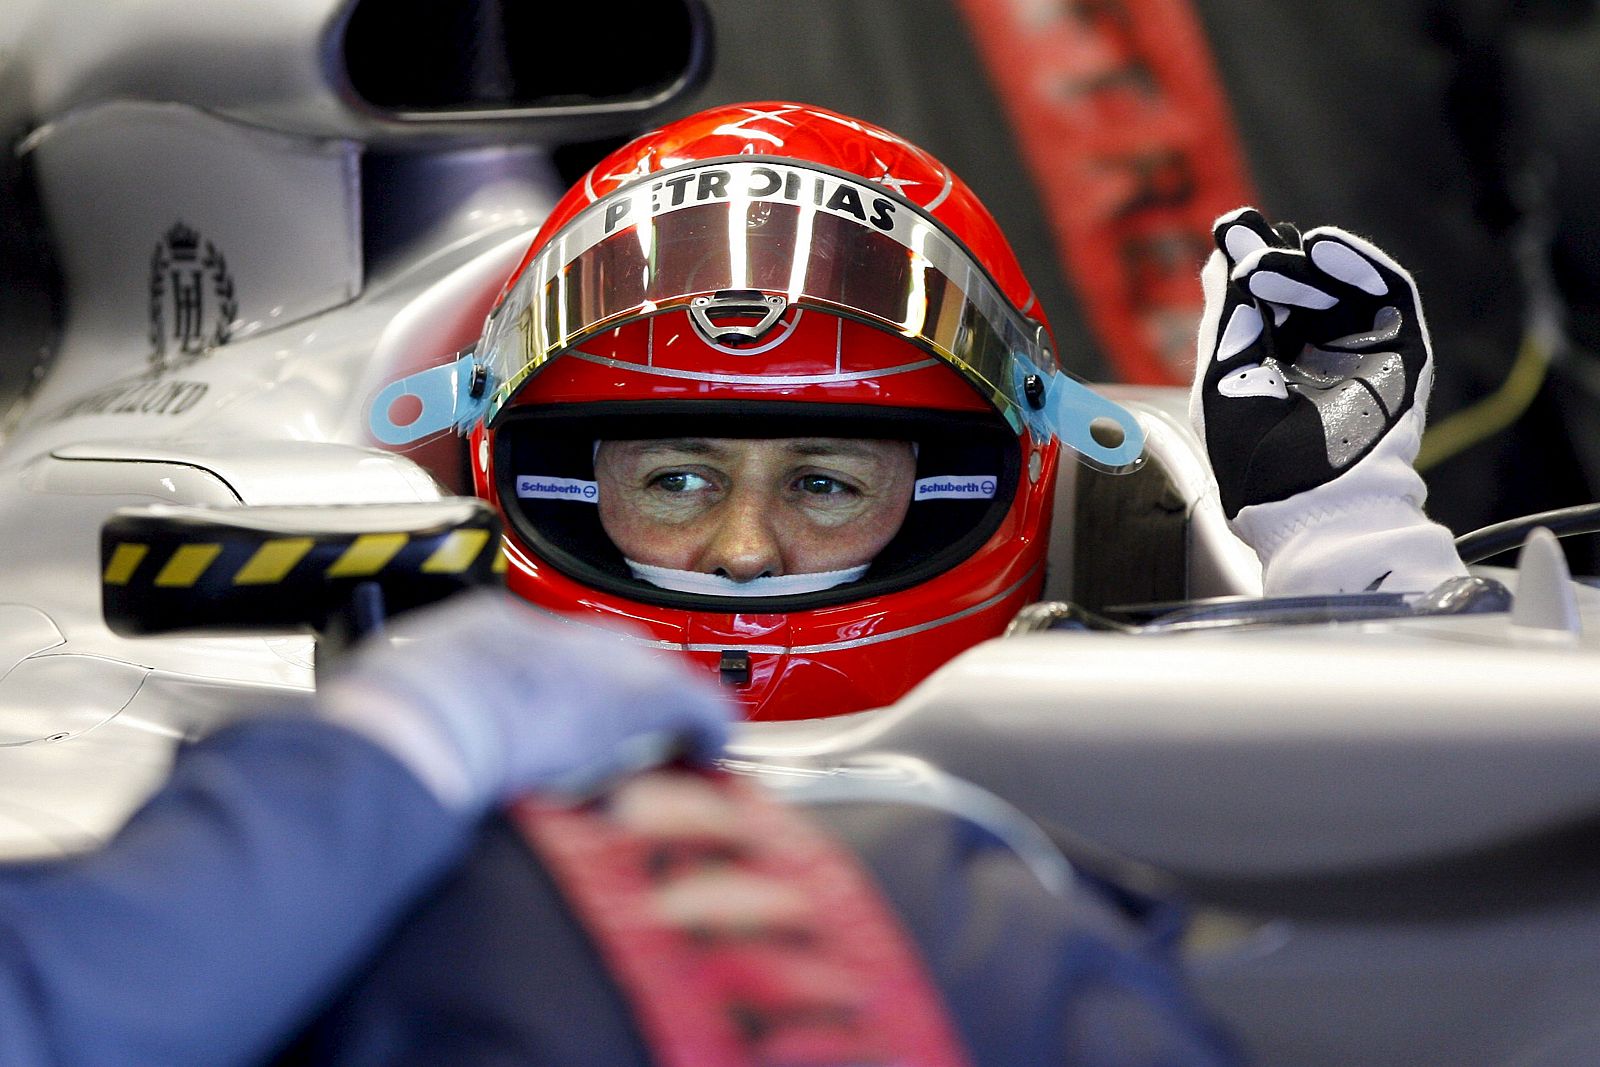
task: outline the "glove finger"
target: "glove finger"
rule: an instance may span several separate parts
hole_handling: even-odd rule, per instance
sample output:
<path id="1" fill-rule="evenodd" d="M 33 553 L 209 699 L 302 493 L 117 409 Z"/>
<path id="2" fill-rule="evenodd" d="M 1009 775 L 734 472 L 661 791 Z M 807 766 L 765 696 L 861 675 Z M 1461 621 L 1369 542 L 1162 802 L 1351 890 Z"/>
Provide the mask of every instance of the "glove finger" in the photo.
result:
<path id="1" fill-rule="evenodd" d="M 1232 303 L 1226 324 L 1218 341 L 1214 355 L 1215 362 L 1219 364 L 1229 361 L 1257 345 L 1262 338 L 1264 323 L 1260 310 L 1254 304 L 1240 301 Z"/>
<path id="2" fill-rule="evenodd" d="M 1281 247 L 1279 237 L 1259 211 L 1252 207 L 1241 207 L 1218 218 L 1213 225 L 1213 238 L 1217 247 L 1227 258 L 1230 269 L 1249 255 L 1261 249 L 1272 247 Z"/>
<path id="3" fill-rule="evenodd" d="M 1304 251 L 1285 249 L 1263 249 L 1246 258 L 1233 269 L 1233 280 L 1254 298 L 1287 308 L 1302 308 L 1315 311 L 1332 308 L 1339 303 L 1342 295 L 1337 284 L 1315 265 Z"/>
<path id="4" fill-rule="evenodd" d="M 1213 225 L 1213 236 L 1218 248 L 1212 260 L 1220 260 L 1223 270 L 1210 263 L 1202 274 L 1208 303 L 1218 308 L 1203 335 L 1215 338 L 1207 347 L 1212 360 L 1206 362 L 1225 362 L 1247 351 L 1261 338 L 1262 316 L 1255 296 L 1243 288 L 1226 280 L 1240 260 L 1268 248 L 1298 246 L 1298 233 L 1290 223 L 1275 228 L 1256 208 L 1245 206 L 1220 216 Z M 1276 313 L 1277 322 L 1282 322 L 1282 310 Z"/>
<path id="5" fill-rule="evenodd" d="M 1366 240 L 1334 227 L 1321 227 L 1306 235 L 1312 261 L 1325 276 L 1349 287 L 1348 292 L 1353 301 L 1377 308 L 1393 307 L 1403 316 L 1407 324 L 1426 334 L 1421 302 L 1414 279 L 1409 272 L 1380 249 Z"/>
<path id="6" fill-rule="evenodd" d="M 1303 241 L 1302 235 L 1298 227 L 1293 222 L 1277 222 L 1272 225 L 1272 230 L 1278 239 L 1275 243 L 1280 247 L 1292 249 L 1298 249 L 1302 247 Z"/>
<path id="7" fill-rule="evenodd" d="M 1203 321 L 1200 370 L 1197 387 L 1203 395 L 1282 397 L 1281 382 L 1275 390 L 1268 380 L 1277 376 L 1259 374 L 1264 363 L 1270 367 L 1273 343 L 1258 302 L 1239 286 L 1223 282 L 1217 285 L 1221 293 L 1208 293 L 1208 308 Z M 1225 253 L 1213 253 L 1218 276 L 1226 265 Z"/>
<path id="8" fill-rule="evenodd" d="M 1260 338 L 1260 319 L 1252 298 L 1229 280 L 1230 263 L 1225 252 L 1219 249 L 1211 254 L 1201 273 L 1202 287 L 1205 304 L 1197 335 L 1197 382 L 1208 383 L 1217 376 L 1219 365 L 1238 355 Z"/>
<path id="9" fill-rule="evenodd" d="M 1371 243 L 1336 228 L 1324 227 L 1307 236 L 1312 261 L 1327 275 L 1351 287 L 1352 301 L 1372 308 L 1371 323 L 1361 322 L 1348 335 L 1325 340 L 1326 347 L 1360 350 L 1395 341 L 1403 332 L 1419 334 L 1421 344 L 1426 348 L 1426 330 L 1420 298 L 1410 273 Z M 1355 298 L 1356 290 L 1364 295 Z"/>
<path id="10" fill-rule="evenodd" d="M 1219 374 L 1219 365 L 1247 353 L 1261 341 L 1263 332 L 1262 317 L 1254 296 L 1229 279 L 1240 259 L 1278 244 L 1280 237 L 1257 209 L 1245 206 L 1220 216 L 1213 224 L 1213 236 L 1217 249 L 1201 274 L 1207 307 L 1200 331 L 1200 358 L 1203 377 L 1209 386 Z M 1258 360 L 1267 354 L 1263 352 L 1255 355 Z"/>
<path id="11" fill-rule="evenodd" d="M 1320 226 L 1306 232 L 1304 239 L 1308 249 L 1327 241 L 1335 241 L 1343 245 L 1371 263 L 1393 285 L 1392 275 L 1410 281 L 1410 273 L 1386 252 L 1368 240 L 1341 228 L 1330 226 Z"/>
<path id="12" fill-rule="evenodd" d="M 1240 266 L 1236 272 L 1249 288 L 1285 295 L 1291 283 L 1304 285 L 1335 299 L 1324 307 L 1308 311 L 1299 326 L 1306 343 L 1332 352 L 1365 352 L 1398 345 L 1402 351 L 1427 348 L 1420 304 L 1410 275 L 1372 245 L 1343 232 L 1325 228 L 1307 234 L 1305 255 L 1297 259 L 1283 253 L 1265 253 Z M 1406 340 L 1415 334 L 1415 344 Z"/>
<path id="13" fill-rule="evenodd" d="M 1307 254 L 1314 265 L 1326 274 L 1375 297 L 1387 296 L 1392 289 L 1373 262 L 1354 247 L 1335 237 L 1320 237 L 1307 244 Z"/>

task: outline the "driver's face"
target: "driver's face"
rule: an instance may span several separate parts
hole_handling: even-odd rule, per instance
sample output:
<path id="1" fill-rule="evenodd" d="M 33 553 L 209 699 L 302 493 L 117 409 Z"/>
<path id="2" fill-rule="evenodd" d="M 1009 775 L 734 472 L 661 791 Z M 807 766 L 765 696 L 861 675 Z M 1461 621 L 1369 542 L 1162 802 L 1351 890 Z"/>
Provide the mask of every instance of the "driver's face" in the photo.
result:
<path id="1" fill-rule="evenodd" d="M 678 438 L 653 440 L 602 442 L 595 458 L 600 520 L 607 533 L 624 555 L 636 562 L 745 580 L 757 577 L 832 571 L 866 564 L 893 538 L 905 515 L 914 483 L 915 459 L 909 442 L 832 438 L 740 439 Z"/>

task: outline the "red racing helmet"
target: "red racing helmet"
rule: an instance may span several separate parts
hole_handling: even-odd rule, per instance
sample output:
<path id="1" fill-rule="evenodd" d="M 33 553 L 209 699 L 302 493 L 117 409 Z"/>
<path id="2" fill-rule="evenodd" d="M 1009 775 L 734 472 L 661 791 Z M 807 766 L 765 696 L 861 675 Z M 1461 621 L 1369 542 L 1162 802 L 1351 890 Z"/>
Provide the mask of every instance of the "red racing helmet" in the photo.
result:
<path id="1" fill-rule="evenodd" d="M 1132 418 L 1060 373 L 1048 324 L 1004 235 L 969 188 L 929 154 L 884 129 L 826 110 L 790 102 L 713 107 L 637 139 L 600 162 L 555 206 L 491 313 L 474 356 L 487 403 L 471 432 L 475 487 L 505 519 L 509 588 L 548 610 L 623 619 L 660 646 L 680 650 L 727 683 L 752 718 L 796 720 L 887 706 L 960 651 L 996 634 L 1041 591 L 1057 467 L 1063 441 L 1107 469 L 1137 464 L 1140 438 Z M 595 459 L 600 441 L 680 438 L 883 438 L 915 443 L 915 484 L 899 533 L 851 580 L 809 589 L 803 581 L 752 595 L 646 581 L 607 535 L 599 516 Z M 1108 435 L 1090 423 L 1110 418 L 1122 428 Z"/>

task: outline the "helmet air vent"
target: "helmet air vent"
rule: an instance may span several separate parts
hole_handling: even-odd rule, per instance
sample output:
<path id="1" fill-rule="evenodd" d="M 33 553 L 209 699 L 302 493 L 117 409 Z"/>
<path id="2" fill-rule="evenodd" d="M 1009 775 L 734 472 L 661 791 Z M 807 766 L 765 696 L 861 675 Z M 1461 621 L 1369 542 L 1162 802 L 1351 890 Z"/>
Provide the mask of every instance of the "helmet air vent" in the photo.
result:
<path id="1" fill-rule="evenodd" d="M 689 306 L 690 318 L 697 333 L 710 344 L 737 348 L 757 344 L 777 325 L 788 305 L 786 298 L 776 294 L 765 294 L 756 290 L 719 290 L 714 295 L 694 297 Z"/>

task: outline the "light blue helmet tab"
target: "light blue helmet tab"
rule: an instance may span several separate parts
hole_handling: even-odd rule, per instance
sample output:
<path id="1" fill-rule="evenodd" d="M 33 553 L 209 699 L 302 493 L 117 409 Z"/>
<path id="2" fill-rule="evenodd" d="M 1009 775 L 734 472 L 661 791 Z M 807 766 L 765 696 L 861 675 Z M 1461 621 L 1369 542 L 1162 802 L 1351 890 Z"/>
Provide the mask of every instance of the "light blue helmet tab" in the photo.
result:
<path id="1" fill-rule="evenodd" d="M 1041 441 L 1053 435 L 1090 465 L 1111 473 L 1130 473 L 1143 465 L 1146 433 L 1131 412 L 1063 371 L 1041 369 L 1019 352 L 1012 363 L 1012 393 L 1031 433 Z M 1028 377 L 1036 377 L 1040 385 L 1029 390 Z"/>
<path id="2" fill-rule="evenodd" d="M 1145 433 L 1133 413 L 1065 373 L 1058 373 L 1047 385 L 1045 412 L 1059 439 L 1093 465 L 1114 473 L 1129 473 L 1143 465 L 1145 452 Z M 1115 441 L 1119 436 L 1121 441 L 1115 445 L 1102 444 L 1098 438 Z"/>
<path id="3" fill-rule="evenodd" d="M 486 370 L 470 352 L 455 360 L 396 380 L 378 392 L 369 408 L 369 430 L 375 439 L 386 446 L 405 446 L 448 430 L 464 433 L 486 412 L 491 391 L 485 378 Z M 408 396 L 420 402 L 421 410 L 415 419 L 402 426 L 393 420 L 394 404 Z"/>

